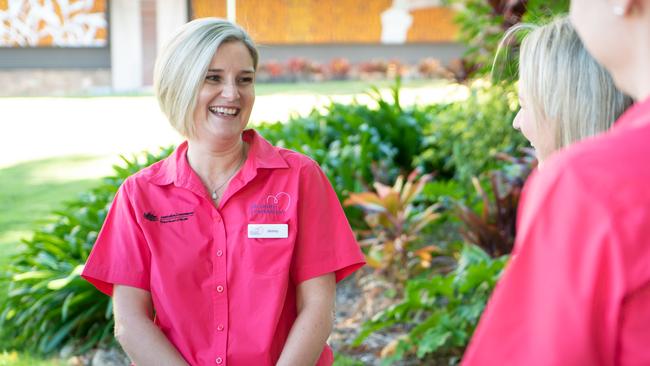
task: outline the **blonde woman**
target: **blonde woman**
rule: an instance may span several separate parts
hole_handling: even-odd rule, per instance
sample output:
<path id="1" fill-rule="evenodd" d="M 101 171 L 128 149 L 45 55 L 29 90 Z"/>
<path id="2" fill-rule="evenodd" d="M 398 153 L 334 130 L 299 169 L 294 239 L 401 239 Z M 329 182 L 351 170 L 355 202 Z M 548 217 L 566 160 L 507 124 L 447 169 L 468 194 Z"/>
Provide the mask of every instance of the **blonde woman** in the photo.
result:
<path id="1" fill-rule="evenodd" d="M 202 18 L 183 25 L 157 58 L 154 78 L 156 95 L 169 121 L 187 140 L 169 157 L 129 177 L 119 189 L 84 269 L 82 276 L 104 293 L 113 297 L 116 338 L 136 365 L 331 365 L 334 357 L 325 342 L 331 330 L 336 283 L 363 265 L 364 259 L 335 193 L 326 177 L 314 161 L 298 153 L 273 146 L 253 130 L 245 129 L 255 100 L 255 78 L 258 56 L 254 43 L 243 29 L 227 21 L 213 18 Z"/>
<path id="2" fill-rule="evenodd" d="M 571 18 L 579 35 L 594 58 L 606 68 L 619 88 L 633 97 L 637 104 L 629 108 L 609 131 L 566 148 L 546 161 L 543 168 L 527 181 L 527 190 L 520 205 L 516 245 L 518 250 L 508 265 L 490 300 L 463 360 L 463 365 L 525 365 L 529 366 L 600 365 L 650 365 L 650 188 L 650 23 L 650 0 L 572 0 Z M 579 113 L 610 101 L 611 94 L 601 94 L 603 89 L 585 87 L 582 81 L 594 77 L 595 71 L 590 67 L 573 69 L 582 57 L 565 51 L 559 55 L 563 61 L 555 72 L 539 71 L 537 77 L 546 76 L 556 83 L 578 71 L 578 85 L 570 84 L 578 93 L 581 102 L 569 101 L 565 106 Z M 566 89 L 550 90 L 552 95 L 561 99 Z M 546 50 L 549 42 L 534 45 Z M 564 39 L 546 39 L 556 44 Z M 600 95 L 600 99 L 589 99 L 594 95 Z"/>
<path id="3" fill-rule="evenodd" d="M 584 47 L 568 18 L 564 17 L 543 26 L 522 25 L 514 27 L 505 35 L 504 41 L 522 30 L 533 29 L 522 42 L 519 60 L 519 92 L 520 110 L 514 120 L 513 127 L 521 131 L 536 151 L 540 165 L 555 152 L 581 140 L 601 133 L 609 129 L 617 118 L 632 104 L 632 99 L 618 90 L 608 72 L 594 60 Z"/>

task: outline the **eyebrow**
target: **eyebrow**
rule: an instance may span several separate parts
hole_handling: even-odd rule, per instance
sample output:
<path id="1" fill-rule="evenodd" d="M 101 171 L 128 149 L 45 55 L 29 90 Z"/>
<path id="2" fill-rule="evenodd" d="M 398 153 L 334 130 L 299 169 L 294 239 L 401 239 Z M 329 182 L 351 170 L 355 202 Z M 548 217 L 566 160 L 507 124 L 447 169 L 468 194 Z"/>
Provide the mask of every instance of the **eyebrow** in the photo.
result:
<path id="1" fill-rule="evenodd" d="M 247 69 L 245 70 L 240 70 L 241 73 L 245 73 L 250 74 L 256 73 L 254 72 L 256 71 Z M 225 70 L 221 69 L 208 69 L 208 72 L 222 72 Z"/>

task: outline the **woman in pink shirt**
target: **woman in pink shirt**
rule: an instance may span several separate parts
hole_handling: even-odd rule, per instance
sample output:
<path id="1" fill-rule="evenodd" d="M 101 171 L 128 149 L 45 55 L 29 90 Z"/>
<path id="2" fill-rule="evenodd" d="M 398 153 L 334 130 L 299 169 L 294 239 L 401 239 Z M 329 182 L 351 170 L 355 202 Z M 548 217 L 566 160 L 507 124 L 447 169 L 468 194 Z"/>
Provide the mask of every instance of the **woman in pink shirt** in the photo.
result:
<path id="1" fill-rule="evenodd" d="M 254 87 L 258 56 L 254 43 L 241 27 L 220 19 L 204 18 L 187 23 L 173 36 L 156 61 L 154 84 L 160 106 L 172 125 L 187 139 L 171 156 L 129 177 L 118 191 L 82 275 L 104 293 L 113 296 L 116 338 L 136 365 L 330 365 L 334 360 L 326 341 L 331 330 L 336 283 L 363 265 L 364 258 L 329 181 L 314 161 L 298 153 L 272 146 L 253 130 L 245 130 L 255 99 Z"/>
<path id="2" fill-rule="evenodd" d="M 650 365 L 650 156 L 650 14 L 650 0 L 572 0 L 571 19 L 586 48 L 611 74 L 617 86 L 636 101 L 618 120 L 611 130 L 594 138 L 578 143 L 547 159 L 543 168 L 529 180 L 520 208 L 516 246 L 517 250 L 510 262 L 489 303 L 463 360 L 463 365 Z"/>

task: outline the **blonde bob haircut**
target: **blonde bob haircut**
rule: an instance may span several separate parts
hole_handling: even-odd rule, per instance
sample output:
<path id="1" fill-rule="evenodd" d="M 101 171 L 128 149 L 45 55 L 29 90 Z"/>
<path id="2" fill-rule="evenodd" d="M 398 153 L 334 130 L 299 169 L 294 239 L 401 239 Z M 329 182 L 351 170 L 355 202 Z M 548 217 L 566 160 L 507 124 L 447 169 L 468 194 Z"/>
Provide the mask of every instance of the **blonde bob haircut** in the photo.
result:
<path id="1" fill-rule="evenodd" d="M 154 91 L 156 95 L 161 109 L 175 129 L 186 138 L 194 137 L 195 129 L 193 118 L 193 112 L 196 105 L 198 92 L 203 84 L 210 63 L 220 45 L 227 42 L 241 42 L 247 47 L 253 60 L 254 69 L 258 67 L 258 52 L 252 39 L 241 27 L 226 20 L 215 18 L 200 18 L 185 24 L 176 31 L 160 52 L 157 57 L 154 69 Z"/>
<path id="2" fill-rule="evenodd" d="M 555 20 L 544 26 L 537 26 L 526 24 L 516 26 L 510 29 L 503 38 L 502 45 L 514 35 L 524 30 L 529 30 L 521 45 L 519 57 L 519 90 L 531 111 L 539 128 L 553 128 L 555 133 L 555 149 L 558 150 L 578 141 L 608 130 L 615 121 L 633 102 L 631 98 L 625 95 L 617 89 L 610 74 L 592 58 L 583 45 L 568 18 L 564 16 Z M 541 126 L 542 123 L 551 123 L 553 126 Z"/>

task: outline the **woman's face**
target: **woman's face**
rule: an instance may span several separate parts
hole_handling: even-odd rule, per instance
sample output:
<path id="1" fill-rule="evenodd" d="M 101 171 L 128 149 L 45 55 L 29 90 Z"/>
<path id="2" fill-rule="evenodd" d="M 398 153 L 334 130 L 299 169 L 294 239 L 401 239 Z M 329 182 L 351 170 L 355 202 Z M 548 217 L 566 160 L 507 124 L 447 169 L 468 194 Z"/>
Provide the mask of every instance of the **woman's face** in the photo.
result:
<path id="1" fill-rule="evenodd" d="M 247 124 L 251 113 L 255 98 L 254 84 L 255 80 L 255 71 L 251 55 L 247 47 L 241 42 L 228 42 L 220 45 L 211 61 L 203 84 L 199 92 L 196 106 L 193 115 L 198 140 L 210 137 L 225 140 L 240 138 L 241 133 Z"/>
<path id="2" fill-rule="evenodd" d="M 522 89 L 522 83 L 520 80 L 519 85 L 519 99 L 520 109 L 515 117 L 513 121 L 513 127 L 521 132 L 530 143 L 536 152 L 537 157 L 540 164 L 551 154 L 555 151 L 555 132 L 552 124 L 548 121 L 537 121 L 533 112 L 524 96 Z"/>

